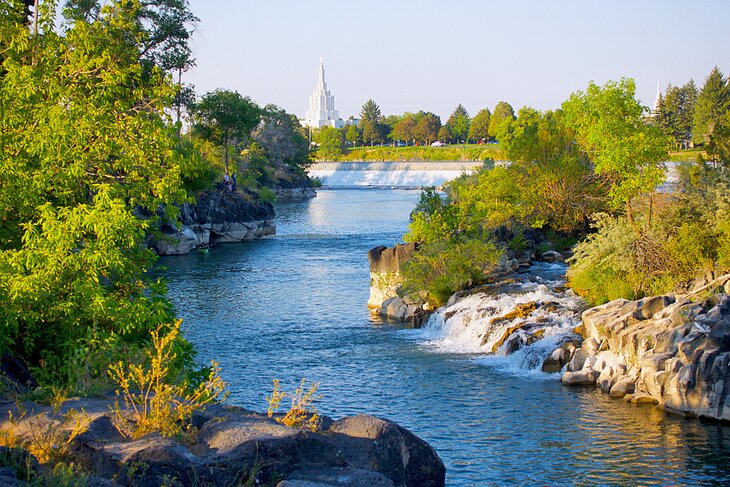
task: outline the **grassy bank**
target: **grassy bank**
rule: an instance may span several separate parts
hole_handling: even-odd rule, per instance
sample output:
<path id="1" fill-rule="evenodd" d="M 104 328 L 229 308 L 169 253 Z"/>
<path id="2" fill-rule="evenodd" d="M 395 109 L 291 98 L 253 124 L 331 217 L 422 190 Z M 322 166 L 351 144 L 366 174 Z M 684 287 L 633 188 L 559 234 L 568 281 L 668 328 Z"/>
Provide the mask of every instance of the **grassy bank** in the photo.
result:
<path id="1" fill-rule="evenodd" d="M 420 146 L 397 147 L 385 146 L 355 148 L 347 150 L 344 154 L 336 158 L 337 161 L 482 161 L 488 158 L 497 160 L 504 159 L 504 155 L 498 144 L 482 145 L 472 144 L 468 145 L 454 145 L 442 147 Z"/>
<path id="2" fill-rule="evenodd" d="M 695 149 L 690 149 L 673 152 L 670 153 L 669 161 L 674 162 L 697 162 L 697 159 L 700 154 L 706 157 L 706 152 L 700 148 Z"/>

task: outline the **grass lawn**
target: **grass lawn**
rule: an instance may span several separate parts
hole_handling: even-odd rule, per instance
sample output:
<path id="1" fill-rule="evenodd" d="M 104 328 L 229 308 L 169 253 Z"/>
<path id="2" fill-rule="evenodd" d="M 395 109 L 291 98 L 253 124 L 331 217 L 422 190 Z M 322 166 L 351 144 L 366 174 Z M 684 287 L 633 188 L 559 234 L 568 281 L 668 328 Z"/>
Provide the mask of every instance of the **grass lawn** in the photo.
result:
<path id="1" fill-rule="evenodd" d="M 505 158 L 498 144 L 488 144 L 482 145 L 472 144 L 447 145 L 442 147 L 420 146 L 395 147 L 389 146 L 361 147 L 348 149 L 346 153 L 338 157 L 336 161 L 483 161 L 489 158 L 497 160 Z"/>

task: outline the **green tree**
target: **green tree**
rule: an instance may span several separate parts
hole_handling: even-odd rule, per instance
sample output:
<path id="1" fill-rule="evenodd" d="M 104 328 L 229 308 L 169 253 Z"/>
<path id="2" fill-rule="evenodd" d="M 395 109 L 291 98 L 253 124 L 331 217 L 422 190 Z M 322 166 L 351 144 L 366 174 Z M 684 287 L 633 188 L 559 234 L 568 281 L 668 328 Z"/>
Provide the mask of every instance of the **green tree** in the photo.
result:
<path id="1" fill-rule="evenodd" d="M 410 113 L 406 113 L 397 124 L 393 127 L 392 137 L 407 143 L 412 142 L 415 138 L 414 132 L 415 134 L 416 123 L 414 115 Z"/>
<path id="2" fill-rule="evenodd" d="M 318 152 L 318 158 L 327 160 L 328 159 L 333 160 L 340 156 L 343 152 L 343 142 L 342 133 L 334 127 L 323 127 L 317 132 L 316 141 L 319 145 Z"/>
<path id="3" fill-rule="evenodd" d="M 110 360 L 129 359 L 139 347 L 149 343 L 151 329 L 173 326 L 174 315 L 163 285 L 149 275 L 155 256 L 143 243 L 155 219 L 144 219 L 139 215 L 153 215 L 164 207 L 168 218 L 175 218 L 174 203 L 186 200 L 179 176 L 184 162 L 165 110 L 169 108 L 175 88 L 157 67 L 146 73 L 140 50 L 139 4 L 126 1 L 106 2 L 93 22 L 70 20 L 64 31 L 55 31 L 56 12 L 51 3 L 41 10 L 38 35 L 33 35 L 24 23 L 0 15 L 0 32 L 7 43 L 3 53 L 4 76 L 0 88 L 0 351 L 10 350 L 31 365 L 41 381 L 83 387 L 77 381 L 87 375 L 104 375 Z"/>
<path id="4" fill-rule="evenodd" d="M 602 87 L 590 83 L 586 92 L 576 92 L 562 105 L 566 126 L 574 131 L 578 142 L 594 163 L 596 173 L 616 177 L 611 193 L 614 203 L 625 205 L 628 221 L 633 224 L 631 199 L 641 194 L 653 192 L 665 177 L 665 168 L 661 162 L 667 158 L 667 140 L 659 128 L 646 125 L 643 118 L 644 108 L 635 98 L 635 82 L 631 79 L 623 79 L 618 82 L 610 81 Z"/>
<path id="5" fill-rule="evenodd" d="M 451 115 L 447 121 L 446 126 L 448 126 L 450 131 L 457 142 L 460 141 L 466 142 L 469 134 L 471 120 L 467 111 L 460 103 Z"/>
<path id="6" fill-rule="evenodd" d="M 420 141 L 425 145 L 427 145 L 438 139 L 438 133 L 441 126 L 441 122 L 440 117 L 430 112 L 426 112 L 420 111 L 416 116 L 416 126 L 413 133 L 414 138 Z"/>
<path id="7" fill-rule="evenodd" d="M 490 119 L 489 126 L 489 134 L 500 142 L 502 142 L 502 137 L 507 131 L 511 122 L 515 119 L 514 110 L 510 104 L 501 100 L 495 107 Z"/>
<path id="8" fill-rule="evenodd" d="M 260 109 L 250 98 L 241 96 L 238 92 L 218 89 L 204 95 L 201 100 L 194 108 L 194 131 L 204 139 L 223 148 L 225 173 L 229 175 L 229 145 L 241 143 L 260 122 Z"/>
<path id="9" fill-rule="evenodd" d="M 274 105 L 266 105 L 261 112 L 262 121 L 252 134 L 253 139 L 263 148 L 269 161 L 274 165 L 278 166 L 285 165 L 298 172 L 303 172 L 310 164 L 307 139 L 301 132 L 301 126 L 297 118 Z"/>
<path id="10" fill-rule="evenodd" d="M 471 121 L 468 135 L 468 139 L 487 142 L 490 138 L 489 127 L 491 116 L 490 109 L 486 108 L 479 111 Z"/>
<path id="11" fill-rule="evenodd" d="M 703 86 L 697 98 L 693 116 L 693 122 L 692 135 L 694 143 L 703 144 L 708 143 L 715 127 L 730 107 L 730 86 L 720 70 L 715 66 L 707 77 Z"/>
<path id="12" fill-rule="evenodd" d="M 438 134 L 438 140 L 439 140 L 445 143 L 451 143 L 451 142 L 454 137 L 454 136 L 449 126 L 450 125 L 444 125 L 439 129 Z"/>
<path id="13" fill-rule="evenodd" d="M 345 138 L 347 142 L 353 145 L 353 147 L 357 147 L 358 142 L 361 142 L 361 136 L 359 128 L 354 123 L 346 125 Z"/>
<path id="14" fill-rule="evenodd" d="M 681 148 L 687 148 L 692 138 L 692 129 L 694 109 L 698 93 L 694 83 L 691 79 L 688 83 L 681 87 L 668 86 L 664 94 L 660 94 L 657 106 L 654 115 L 654 124 L 663 129 L 666 134 L 672 137 L 675 143 Z"/>
<path id="15" fill-rule="evenodd" d="M 363 104 L 360 114 L 361 121 L 360 124 L 362 131 L 362 136 L 363 140 L 368 141 L 372 145 L 376 142 L 382 142 L 384 139 L 384 131 L 381 123 L 382 115 L 379 106 L 371 99 Z"/>

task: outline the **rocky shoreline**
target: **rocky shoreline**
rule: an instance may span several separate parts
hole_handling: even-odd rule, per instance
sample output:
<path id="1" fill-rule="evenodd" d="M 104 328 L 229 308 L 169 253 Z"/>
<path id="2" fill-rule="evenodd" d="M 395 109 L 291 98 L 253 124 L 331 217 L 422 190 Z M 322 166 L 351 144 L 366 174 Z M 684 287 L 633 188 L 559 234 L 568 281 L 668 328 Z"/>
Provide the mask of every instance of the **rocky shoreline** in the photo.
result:
<path id="1" fill-rule="evenodd" d="M 149 245 L 160 255 L 184 255 L 194 249 L 220 243 L 234 243 L 274 234 L 276 230 L 274 208 L 270 203 L 258 201 L 246 193 L 221 191 L 208 191 L 198 195 L 196 203 L 187 203 L 180 206 L 178 222 L 164 222 L 160 229 L 160 234 L 150 238 Z"/>
<path id="2" fill-rule="evenodd" d="M 655 296 L 636 301 L 617 300 L 586 310 L 582 315 L 582 342 L 564 344 L 548 358 L 548 367 L 565 364 L 565 371 L 561 377 L 563 384 L 571 385 L 594 386 L 616 398 L 621 398 L 628 402 L 656 404 L 671 412 L 730 422 L 730 288 L 730 274 L 711 281 L 700 290 L 683 295 Z M 703 293 L 708 294 L 704 299 L 696 299 Z"/>
<path id="3" fill-rule="evenodd" d="M 657 404 L 670 412 L 730 422 L 730 274 L 697 283 L 695 290 L 683 294 L 647 297 L 638 301 L 616 300 L 584 311 L 580 316 L 580 325 L 563 333 L 557 347 L 542 362 L 541 369 L 547 373 L 561 373 L 562 383 L 572 386 L 594 386 L 616 398 L 622 398 L 628 402 Z M 399 294 L 400 271 L 417 247 L 413 244 L 390 247 L 376 247 L 369 252 L 371 283 L 369 306 L 382 317 L 417 327 L 424 326 L 433 312 Z M 513 309 L 488 319 L 485 332 L 475 335 L 475 346 L 482 352 L 507 355 L 544 338 L 556 302 L 529 301 L 515 305 Z M 507 289 L 533 261 L 535 255 L 504 259 L 492 283 L 456 293 L 439 313 L 442 322 L 456 315 L 465 323 L 480 321 L 488 308 L 477 308 L 470 317 L 468 309 L 454 305 L 474 295 L 489 295 Z M 534 260 L 546 262 L 562 261 L 562 255 L 550 250 Z"/>
<path id="4" fill-rule="evenodd" d="M 67 435 L 82 422 L 84 431 L 53 448 L 63 448 L 63 461 L 90 473 L 85 485 L 103 486 L 142 485 L 198 486 L 203 485 L 268 485 L 282 487 L 343 486 L 366 487 L 439 487 L 445 484 L 445 467 L 433 448 L 406 429 L 389 420 L 363 415 L 334 420 L 323 416 L 318 432 L 287 427 L 264 415 L 233 406 L 215 405 L 195 414 L 192 419 L 193 430 L 182 438 L 164 437 L 154 433 L 135 440 L 124 437 L 117 428 L 114 400 L 105 399 L 76 399 L 65 401 L 58 411 L 35 403 L 23 403 L 24 414 L 15 403 L 0 401 L 0 409 L 9 413 L 0 419 L 0 429 L 22 441 L 33 441 L 50 430 L 59 437 Z M 25 480 L 26 472 L 48 469 L 25 450 L 0 447 L 0 460 L 15 458 L 18 469 L 8 466 L 8 461 L 0 462 L 0 485 L 31 485 Z"/>

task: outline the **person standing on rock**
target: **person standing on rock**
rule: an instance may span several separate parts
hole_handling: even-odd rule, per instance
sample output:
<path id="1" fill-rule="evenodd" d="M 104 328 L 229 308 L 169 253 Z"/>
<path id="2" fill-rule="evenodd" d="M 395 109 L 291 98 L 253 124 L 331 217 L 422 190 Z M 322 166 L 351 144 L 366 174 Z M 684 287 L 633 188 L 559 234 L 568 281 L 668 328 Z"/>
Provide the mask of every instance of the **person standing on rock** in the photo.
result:
<path id="1" fill-rule="evenodd" d="M 224 185 L 225 189 L 229 189 L 230 185 L 230 179 L 228 173 L 225 173 L 224 176 Z"/>
<path id="2" fill-rule="evenodd" d="M 237 187 L 237 180 L 235 172 L 234 174 L 233 172 L 231 177 L 232 181 L 232 191 L 235 192 Z"/>

